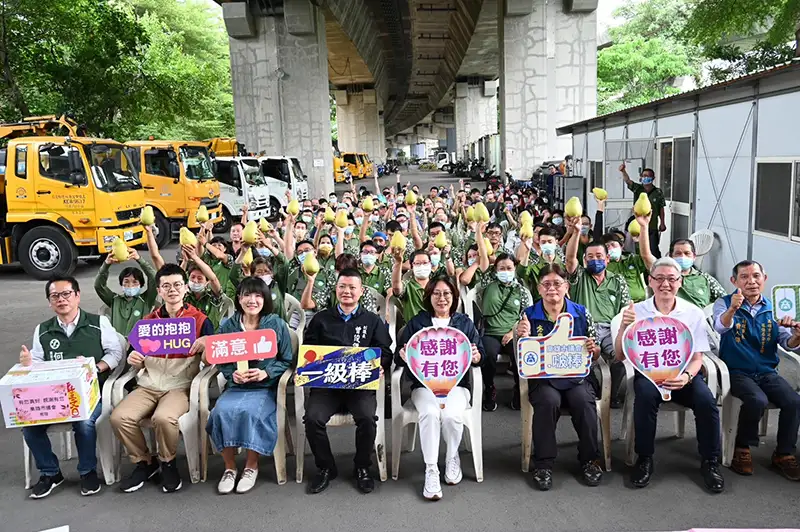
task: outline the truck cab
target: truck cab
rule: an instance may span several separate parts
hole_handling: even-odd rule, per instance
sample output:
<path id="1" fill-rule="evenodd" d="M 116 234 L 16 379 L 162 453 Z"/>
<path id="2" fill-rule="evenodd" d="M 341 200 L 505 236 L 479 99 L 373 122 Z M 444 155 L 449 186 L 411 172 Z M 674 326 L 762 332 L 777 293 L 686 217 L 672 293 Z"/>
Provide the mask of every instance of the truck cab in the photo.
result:
<path id="1" fill-rule="evenodd" d="M 292 198 L 302 201 L 308 198 L 308 188 L 307 177 L 303 172 L 298 157 L 282 156 L 260 156 L 258 160 L 270 194 L 270 221 L 278 218 L 282 208 L 288 205 L 286 191 L 290 191 Z"/>
<path id="2" fill-rule="evenodd" d="M 257 220 L 270 217 L 270 191 L 263 174 L 258 159 L 254 157 L 217 157 L 217 179 L 220 185 L 222 211 L 222 222 L 214 227 L 216 232 L 227 232 L 233 223 L 238 222 L 241 218 L 244 206 L 248 205 L 248 220 Z"/>
<path id="3" fill-rule="evenodd" d="M 363 172 L 363 166 L 359 154 L 352 152 L 342 152 L 342 158 L 344 166 L 351 174 L 354 179 L 361 179 L 364 177 Z"/>
<path id="4" fill-rule="evenodd" d="M 0 264 L 19 262 L 30 276 L 42 280 L 57 275 L 71 275 L 79 259 L 98 258 L 111 250 L 113 241 L 118 237 L 129 247 L 144 244 L 146 240 L 140 217 L 144 202 L 144 193 L 136 167 L 121 143 L 108 139 L 72 136 L 47 136 L 44 129 L 34 128 L 38 135 L 27 137 L 3 133 L 26 122 L 0 125 L 0 138 L 11 138 L 5 147 L 0 148 Z M 33 117 L 25 121 L 50 120 L 56 117 Z"/>
<path id="5" fill-rule="evenodd" d="M 130 155 L 137 164 L 145 194 L 146 205 L 152 206 L 155 216 L 155 234 L 159 247 L 165 247 L 183 225 L 193 230 L 199 227 L 195 215 L 201 204 L 207 208 L 210 220 L 215 224 L 222 223 L 220 200 L 220 187 L 215 177 L 213 160 L 210 155 L 207 143 L 175 140 L 148 140 L 125 143 Z"/>

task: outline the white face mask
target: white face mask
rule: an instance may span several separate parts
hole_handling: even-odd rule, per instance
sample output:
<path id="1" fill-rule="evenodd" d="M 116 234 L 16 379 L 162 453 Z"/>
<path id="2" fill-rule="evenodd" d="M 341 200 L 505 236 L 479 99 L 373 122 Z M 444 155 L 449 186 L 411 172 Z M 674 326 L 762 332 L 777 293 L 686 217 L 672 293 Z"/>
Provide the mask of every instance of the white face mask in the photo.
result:
<path id="1" fill-rule="evenodd" d="M 268 275 L 263 275 L 259 277 L 265 284 L 270 285 L 272 281 L 272 275 L 266 274 Z"/>
<path id="2" fill-rule="evenodd" d="M 415 279 L 425 279 L 429 278 L 432 270 L 431 264 L 423 264 L 425 265 L 413 266 L 413 272 Z"/>
<path id="3" fill-rule="evenodd" d="M 205 283 L 199 283 L 189 282 L 189 287 L 191 291 L 197 293 L 201 292 L 205 289 L 206 285 Z"/>
<path id="4" fill-rule="evenodd" d="M 432 268 L 434 268 L 438 267 L 441 261 L 441 255 L 435 254 L 430 256 L 430 257 Z"/>
<path id="5" fill-rule="evenodd" d="M 402 230 L 405 230 L 404 231 L 408 229 L 408 222 L 406 221 L 402 222 L 400 222 L 400 227 L 401 225 Z"/>

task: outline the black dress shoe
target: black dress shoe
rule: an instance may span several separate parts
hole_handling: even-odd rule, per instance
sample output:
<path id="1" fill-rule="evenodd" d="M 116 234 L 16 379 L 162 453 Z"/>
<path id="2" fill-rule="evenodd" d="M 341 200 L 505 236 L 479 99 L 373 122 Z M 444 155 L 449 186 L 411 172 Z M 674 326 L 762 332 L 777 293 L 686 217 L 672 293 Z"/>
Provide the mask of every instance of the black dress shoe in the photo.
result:
<path id="1" fill-rule="evenodd" d="M 586 462 L 582 465 L 583 477 L 585 483 L 589 486 L 593 487 L 599 485 L 602 479 L 603 472 L 597 460 Z"/>
<path id="2" fill-rule="evenodd" d="M 631 482 L 635 487 L 640 488 L 646 487 L 649 483 L 653 472 L 653 461 L 652 457 L 646 456 L 639 456 L 635 465 L 630 478 Z"/>
<path id="3" fill-rule="evenodd" d="M 703 460 L 701 467 L 701 471 L 706 488 L 713 493 L 720 493 L 724 491 L 724 479 L 720 471 L 720 467 L 717 459 L 711 460 Z"/>
<path id="4" fill-rule="evenodd" d="M 320 493 L 329 487 L 331 481 L 336 478 L 337 474 L 335 470 L 327 469 L 321 469 L 314 478 L 311 483 L 309 489 L 309 493 L 314 494 Z"/>
<path id="5" fill-rule="evenodd" d="M 534 472 L 533 477 L 536 487 L 541 491 L 549 491 L 552 487 L 552 470 L 548 469 L 536 469 Z"/>
<path id="6" fill-rule="evenodd" d="M 356 484 L 357 488 L 363 493 L 366 494 L 370 493 L 374 491 L 375 485 L 374 479 L 372 478 L 368 469 L 364 468 L 358 468 L 355 470 Z"/>

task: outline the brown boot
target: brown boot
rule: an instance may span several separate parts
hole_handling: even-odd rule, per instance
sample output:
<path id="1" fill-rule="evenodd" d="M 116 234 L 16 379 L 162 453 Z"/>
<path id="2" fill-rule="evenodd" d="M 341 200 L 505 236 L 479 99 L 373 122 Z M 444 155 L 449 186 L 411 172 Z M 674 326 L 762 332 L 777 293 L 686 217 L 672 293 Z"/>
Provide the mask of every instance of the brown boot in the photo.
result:
<path id="1" fill-rule="evenodd" d="M 800 466 L 796 458 L 793 454 L 785 455 L 778 455 L 777 453 L 773 453 L 772 458 L 772 465 L 786 478 L 790 480 L 796 481 L 800 480 Z"/>
<path id="2" fill-rule="evenodd" d="M 739 474 L 748 476 L 753 474 L 753 467 L 750 449 L 736 448 L 734 452 L 734 456 L 731 464 L 730 469 Z"/>

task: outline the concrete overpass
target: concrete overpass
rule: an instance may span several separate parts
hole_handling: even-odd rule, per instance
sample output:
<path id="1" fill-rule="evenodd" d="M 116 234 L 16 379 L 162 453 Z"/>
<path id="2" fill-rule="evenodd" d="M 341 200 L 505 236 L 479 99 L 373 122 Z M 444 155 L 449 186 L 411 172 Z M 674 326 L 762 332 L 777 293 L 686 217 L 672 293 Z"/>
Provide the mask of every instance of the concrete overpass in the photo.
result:
<path id="1" fill-rule="evenodd" d="M 447 138 L 448 150 L 461 154 L 464 146 L 488 134 L 500 133 L 502 168 L 512 168 L 516 174 L 529 174 L 543 160 L 562 157 L 571 149 L 568 141 L 557 139 L 555 128 L 594 116 L 596 108 L 596 0 L 312 0 L 221 1 L 230 43 L 237 138 L 250 150 L 298 156 L 309 178 L 312 194 L 322 194 L 332 189 L 332 157 L 329 116 L 330 94 L 336 98 L 339 146 L 344 151 L 368 152 L 375 158 L 385 158 L 387 139 Z"/>

